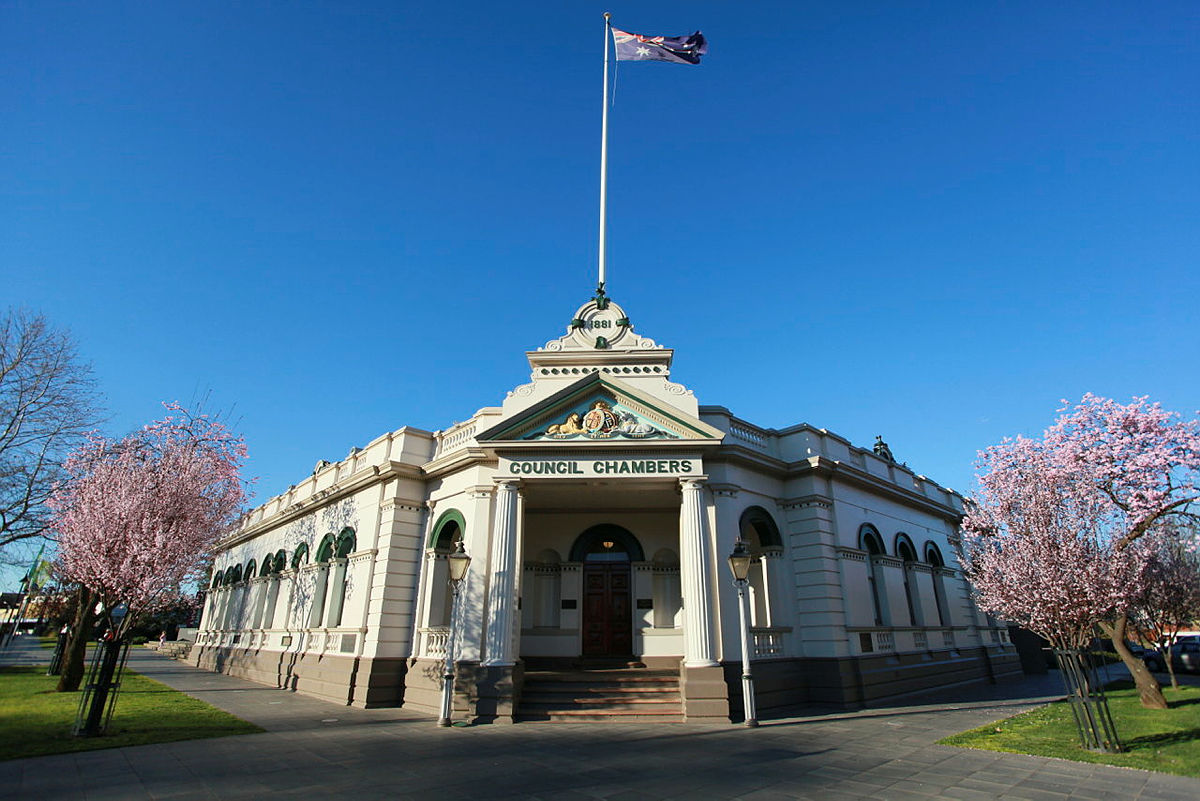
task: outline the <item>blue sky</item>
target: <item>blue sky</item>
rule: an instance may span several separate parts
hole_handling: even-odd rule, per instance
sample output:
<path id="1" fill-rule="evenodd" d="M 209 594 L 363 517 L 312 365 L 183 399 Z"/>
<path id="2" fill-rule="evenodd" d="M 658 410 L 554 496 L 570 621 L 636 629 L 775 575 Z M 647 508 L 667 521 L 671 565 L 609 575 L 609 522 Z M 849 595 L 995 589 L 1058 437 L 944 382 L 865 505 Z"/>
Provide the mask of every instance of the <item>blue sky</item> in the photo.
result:
<path id="1" fill-rule="evenodd" d="M 71 330 L 100 381 L 117 434 L 160 414 L 159 402 L 210 395 L 247 437 L 259 501 L 304 477 L 318 459 L 333 459 L 399 425 L 443 429 L 528 379 L 523 353 L 558 335 L 594 287 L 603 10 L 624 30 L 672 36 L 702 29 L 711 45 L 702 66 L 621 63 L 611 120 L 609 289 L 642 333 L 676 349 L 674 379 L 750 421 L 774 428 L 807 421 L 867 446 L 881 433 L 902 461 L 948 486 L 969 490 L 976 451 L 1008 435 L 1043 430 L 1064 397 L 1148 395 L 1190 415 L 1198 406 L 1196 260 L 1200 211 L 1200 6 L 1194 3 L 576 2 L 0 3 L 0 305 L 24 306 Z"/>

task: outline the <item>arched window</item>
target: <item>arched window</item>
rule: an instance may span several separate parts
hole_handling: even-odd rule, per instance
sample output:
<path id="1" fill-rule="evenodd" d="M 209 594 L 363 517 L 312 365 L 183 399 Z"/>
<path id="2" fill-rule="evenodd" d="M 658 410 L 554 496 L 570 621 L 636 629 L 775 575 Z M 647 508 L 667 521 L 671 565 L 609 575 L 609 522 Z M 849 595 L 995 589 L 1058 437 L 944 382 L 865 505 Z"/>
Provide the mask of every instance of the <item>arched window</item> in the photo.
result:
<path id="1" fill-rule="evenodd" d="M 356 537 L 353 528 L 345 527 L 335 536 L 327 534 L 318 553 L 318 562 L 332 562 L 331 575 L 325 574 L 325 578 L 329 583 L 328 614 L 326 618 L 326 626 L 333 628 L 341 625 L 347 586 L 347 556 L 355 550 Z"/>
<path id="2" fill-rule="evenodd" d="M 286 553 L 282 548 L 273 554 L 268 554 L 264 557 L 260 575 L 269 575 L 273 578 L 267 585 L 261 621 L 261 628 L 274 628 L 280 588 L 278 574 L 284 570 L 287 564 Z"/>
<path id="3" fill-rule="evenodd" d="M 243 580 L 247 582 L 255 578 L 257 570 L 257 565 L 254 560 L 250 560 L 246 564 L 243 571 Z"/>
<path id="4" fill-rule="evenodd" d="M 315 560 L 318 563 L 323 563 L 329 561 L 333 556 L 334 550 L 335 538 L 332 533 L 326 533 L 318 545 Z"/>
<path id="5" fill-rule="evenodd" d="M 211 584 L 211 588 L 216 588 L 223 585 L 224 573 L 222 570 L 218 570 L 213 576 Z"/>
<path id="6" fill-rule="evenodd" d="M 606 523 L 593 526 L 578 536 L 572 546 L 568 562 L 599 561 L 621 561 L 640 562 L 645 561 L 644 550 L 635 536 L 621 526 Z"/>
<path id="7" fill-rule="evenodd" d="M 439 516 L 431 531 L 428 546 L 431 552 L 428 557 L 428 583 L 426 589 L 428 599 L 428 627 L 445 627 L 450 625 L 452 612 L 453 597 L 449 584 L 449 574 L 447 556 L 455 550 L 456 544 L 465 537 L 465 519 L 457 509 L 448 509 Z"/>
<path id="8" fill-rule="evenodd" d="M 755 627 L 769 627 L 773 625 L 773 609 L 772 594 L 779 592 L 780 588 L 772 585 L 769 562 L 782 556 L 783 546 L 779 530 L 770 514 L 760 506 L 751 506 L 744 511 L 739 520 L 739 532 L 741 539 L 749 544 L 753 559 L 748 577 L 751 625 Z"/>
<path id="9" fill-rule="evenodd" d="M 950 625 L 950 617 L 946 594 L 944 569 L 945 565 L 939 549 L 932 541 L 927 541 L 925 545 L 926 562 L 932 567 L 935 600 L 939 621 L 939 625 L 944 627 Z"/>
<path id="10" fill-rule="evenodd" d="M 344 527 L 335 540 L 335 556 L 338 558 L 346 558 L 356 550 L 356 537 L 354 529 L 350 527 Z"/>
<path id="11" fill-rule="evenodd" d="M 440 516 L 430 534 L 429 547 L 440 553 L 449 553 L 453 551 L 455 543 L 462 538 L 465 530 L 465 521 L 461 513 L 454 509 L 449 509 Z"/>
<path id="12" fill-rule="evenodd" d="M 301 542 L 296 548 L 291 559 L 291 565 L 292 569 L 297 569 L 309 563 L 309 549 L 306 543 Z"/>
<path id="13" fill-rule="evenodd" d="M 887 611 L 885 603 L 886 593 L 886 586 L 882 567 L 879 560 L 885 555 L 882 539 L 875 527 L 870 524 L 863 524 L 859 531 L 859 547 L 868 553 L 868 579 L 870 595 L 873 603 L 874 619 L 874 625 L 879 626 L 889 625 Z"/>
<path id="14" fill-rule="evenodd" d="M 223 621 L 222 628 L 227 630 L 237 628 L 236 624 L 240 609 L 240 598 L 241 594 L 236 586 L 240 582 L 242 577 L 241 573 L 242 569 L 240 565 L 235 565 L 225 570 L 223 582 L 229 589 L 223 614 Z"/>
<path id="15" fill-rule="evenodd" d="M 656 552 L 653 559 L 654 572 L 653 577 L 653 623 L 655 628 L 677 628 L 677 615 L 682 608 L 679 558 L 675 551 L 663 548 Z"/>
<path id="16" fill-rule="evenodd" d="M 919 605 L 914 599 L 916 577 L 914 572 L 917 561 L 916 551 L 909 537 L 905 533 L 901 532 L 896 535 L 895 542 L 895 554 L 903 563 L 903 573 L 904 589 L 910 624 L 914 626 L 922 626 L 924 622 L 921 618 Z"/>

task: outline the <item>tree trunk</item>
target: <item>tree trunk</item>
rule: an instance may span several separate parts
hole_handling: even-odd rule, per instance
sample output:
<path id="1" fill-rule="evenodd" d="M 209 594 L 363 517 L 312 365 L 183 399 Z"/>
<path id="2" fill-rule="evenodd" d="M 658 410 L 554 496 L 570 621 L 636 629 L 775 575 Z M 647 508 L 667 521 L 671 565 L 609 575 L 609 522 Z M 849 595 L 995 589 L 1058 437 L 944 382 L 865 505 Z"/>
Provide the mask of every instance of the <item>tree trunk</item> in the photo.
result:
<path id="1" fill-rule="evenodd" d="M 1143 707 L 1153 709 L 1167 709 L 1168 705 L 1159 684 L 1142 660 L 1138 658 L 1127 648 L 1126 641 L 1128 619 L 1126 615 L 1120 615 L 1112 623 L 1100 622 L 1101 628 L 1112 641 L 1115 650 L 1129 671 L 1138 691 L 1140 701 Z"/>
<path id="2" fill-rule="evenodd" d="M 78 591 L 76 612 L 71 626 L 70 635 L 62 666 L 62 671 L 55 691 L 62 692 L 73 692 L 78 690 L 85 671 L 86 648 L 92 634 L 95 598 L 91 591 L 81 586 Z"/>
<path id="3" fill-rule="evenodd" d="M 1169 675 L 1173 689 L 1178 690 L 1179 688 L 1178 680 L 1173 667 L 1172 652 L 1173 643 L 1170 643 L 1163 653 L 1164 663 Z"/>

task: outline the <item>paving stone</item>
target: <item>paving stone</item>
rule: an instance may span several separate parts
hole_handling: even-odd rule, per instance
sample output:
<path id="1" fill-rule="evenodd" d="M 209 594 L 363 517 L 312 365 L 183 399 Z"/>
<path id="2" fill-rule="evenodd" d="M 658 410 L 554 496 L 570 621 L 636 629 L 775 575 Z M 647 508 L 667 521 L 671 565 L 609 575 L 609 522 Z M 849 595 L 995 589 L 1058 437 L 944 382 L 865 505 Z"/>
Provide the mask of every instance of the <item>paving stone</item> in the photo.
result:
<path id="1" fill-rule="evenodd" d="M 1 765 L 0 799 L 221 799 L 347 798 L 358 801 L 436 797 L 637 801 L 642 798 L 719 799 L 867 799 L 981 801 L 1006 797 L 1026 801 L 1184 800 L 1200 799 L 1200 780 L 1019 755 L 966 750 L 934 745 L 939 737 L 1028 709 L 1061 691 L 1054 676 L 1032 677 L 1020 684 L 957 689 L 953 702 L 929 700 L 862 712 L 828 713 L 771 721 L 757 730 L 725 725 L 532 724 L 441 729 L 430 717 L 403 710 L 358 710 L 201 671 L 146 650 L 130 657 L 133 668 L 264 727 L 267 733 L 12 761 Z"/>

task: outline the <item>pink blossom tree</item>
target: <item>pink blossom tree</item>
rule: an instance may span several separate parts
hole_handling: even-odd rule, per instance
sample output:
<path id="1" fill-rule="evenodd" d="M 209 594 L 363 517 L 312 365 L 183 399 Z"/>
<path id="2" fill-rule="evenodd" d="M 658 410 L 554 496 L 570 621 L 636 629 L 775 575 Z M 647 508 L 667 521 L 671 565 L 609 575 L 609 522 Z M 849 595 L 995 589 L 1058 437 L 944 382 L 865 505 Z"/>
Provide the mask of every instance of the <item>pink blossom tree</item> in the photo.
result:
<path id="1" fill-rule="evenodd" d="M 65 579 L 79 583 L 102 606 L 114 642 L 121 642 L 138 619 L 178 600 L 187 587 L 199 579 L 213 544 L 232 521 L 247 497 L 239 469 L 246 455 L 245 443 L 219 422 L 203 414 L 191 414 L 178 405 L 167 405 L 169 415 L 115 442 L 96 436 L 63 463 L 68 479 L 57 486 L 48 503 L 53 513 L 52 527 L 59 545 L 58 571 Z"/>
<path id="2" fill-rule="evenodd" d="M 167 406 L 173 414 L 115 442 L 95 436 L 63 464 L 70 478 L 57 487 L 50 501 L 59 548 L 59 572 L 65 577 L 91 589 L 108 614 L 117 639 L 141 616 L 178 601 L 182 589 L 198 579 L 215 540 L 233 520 L 247 496 L 239 471 L 246 454 L 244 441 L 207 415 L 192 415 L 177 405 Z M 121 604 L 128 611 L 119 621 L 110 615 Z"/>
<path id="3" fill-rule="evenodd" d="M 1179 687 L 1171 656 L 1171 648 L 1177 642 L 1180 632 L 1200 618 L 1200 555 L 1197 551 L 1198 531 L 1192 526 L 1179 527 L 1171 525 L 1157 528 L 1147 536 L 1148 561 L 1147 572 L 1142 591 L 1133 603 L 1129 617 L 1135 628 L 1159 650 L 1174 688 Z"/>
<path id="4" fill-rule="evenodd" d="M 1127 405 L 1088 394 L 1046 431 L 1041 440 L 1010 439 L 981 453 L 980 487 L 963 524 L 965 569 L 974 582 L 981 607 L 1029 628 L 1062 647 L 1079 647 L 1094 625 L 1100 625 L 1131 672 L 1145 707 L 1167 708 L 1158 683 L 1125 643 L 1130 609 L 1147 576 L 1147 549 L 1141 541 L 1150 530 L 1172 519 L 1194 517 L 1194 506 L 1200 495 L 1200 426 L 1139 397 Z"/>

